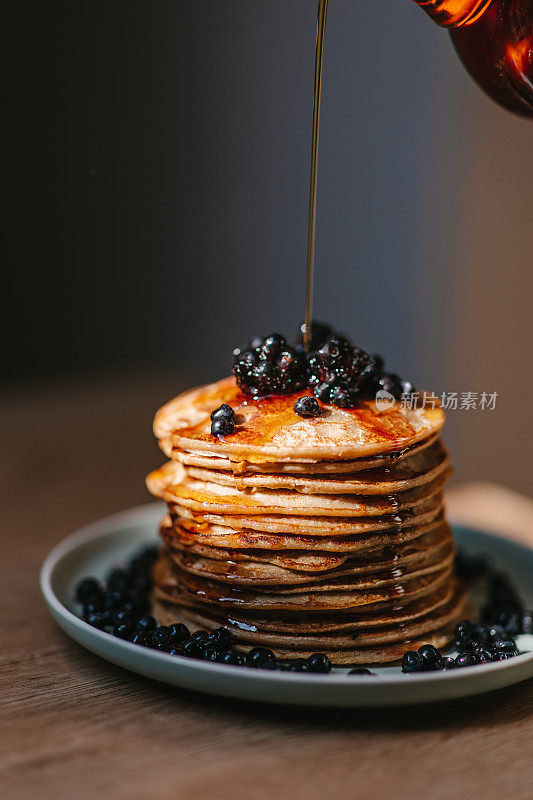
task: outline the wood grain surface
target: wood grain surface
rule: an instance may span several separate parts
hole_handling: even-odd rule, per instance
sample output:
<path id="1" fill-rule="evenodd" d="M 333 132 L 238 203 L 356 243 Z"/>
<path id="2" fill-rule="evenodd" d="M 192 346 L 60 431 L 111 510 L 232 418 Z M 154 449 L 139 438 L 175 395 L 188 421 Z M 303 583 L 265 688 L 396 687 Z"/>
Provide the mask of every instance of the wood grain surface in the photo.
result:
<path id="1" fill-rule="evenodd" d="M 150 423 L 155 407 L 182 387 L 176 382 L 145 378 L 78 386 L 61 386 L 36 395 L 12 395 L 3 401 L 0 420 L 1 446 L 0 461 L 2 538 L 1 579 L 3 610 L 0 638 L 1 689 L 0 788 L 2 798 L 56 800 L 85 798 L 217 800 L 251 800 L 276 797 L 312 800 L 323 798 L 402 800 L 466 798 L 529 800 L 533 795 L 533 680 L 477 698 L 415 708 L 356 711 L 283 708 L 214 698 L 170 688 L 132 675 L 86 652 L 60 631 L 47 614 L 38 589 L 38 569 L 49 549 L 72 530 L 96 518 L 148 500 L 142 476 L 161 461 L 151 436 Z M 457 489 L 450 502 L 455 516 L 466 515 L 472 523 L 491 501 L 493 524 L 500 513 L 502 529 L 533 542 L 533 502 L 506 492 L 494 505 L 494 486 Z"/>

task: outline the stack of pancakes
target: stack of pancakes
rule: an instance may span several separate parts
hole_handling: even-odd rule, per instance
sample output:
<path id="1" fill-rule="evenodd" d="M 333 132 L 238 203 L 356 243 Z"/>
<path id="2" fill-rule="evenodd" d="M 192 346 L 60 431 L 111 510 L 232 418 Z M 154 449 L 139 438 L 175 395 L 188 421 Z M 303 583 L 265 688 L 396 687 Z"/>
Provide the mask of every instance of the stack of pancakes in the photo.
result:
<path id="1" fill-rule="evenodd" d="M 322 650 L 337 664 L 388 662 L 398 659 L 406 650 L 427 642 L 442 647 L 449 639 L 450 628 L 465 612 L 466 596 L 453 574 L 454 541 L 443 511 L 443 487 L 450 474 L 449 457 L 438 436 L 445 419 L 440 407 L 406 408 L 400 404 L 363 401 L 354 410 L 322 405 L 320 417 L 302 418 L 293 411 L 296 399 L 310 392 L 256 399 L 243 395 L 232 377 L 178 396 L 157 413 L 153 427 L 162 449 L 171 460 L 146 478 L 150 491 L 167 502 L 168 512 L 161 524 L 162 550 L 154 570 L 154 612 L 163 624 L 184 619 L 206 629 L 226 626 L 243 646 L 268 646 L 281 658 L 301 657 Z M 235 432 L 225 437 L 212 436 L 210 414 L 224 402 L 235 410 Z"/>

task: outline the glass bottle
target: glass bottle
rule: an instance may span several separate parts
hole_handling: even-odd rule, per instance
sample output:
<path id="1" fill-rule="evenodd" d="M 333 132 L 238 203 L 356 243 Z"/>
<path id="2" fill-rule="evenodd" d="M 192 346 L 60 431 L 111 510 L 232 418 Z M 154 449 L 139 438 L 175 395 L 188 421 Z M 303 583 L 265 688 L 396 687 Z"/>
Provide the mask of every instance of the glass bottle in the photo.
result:
<path id="1" fill-rule="evenodd" d="M 497 102 L 511 111 L 526 116 L 533 116 L 533 0 L 414 0 L 436 23 L 449 29 L 456 50 L 465 67 L 485 92 Z"/>

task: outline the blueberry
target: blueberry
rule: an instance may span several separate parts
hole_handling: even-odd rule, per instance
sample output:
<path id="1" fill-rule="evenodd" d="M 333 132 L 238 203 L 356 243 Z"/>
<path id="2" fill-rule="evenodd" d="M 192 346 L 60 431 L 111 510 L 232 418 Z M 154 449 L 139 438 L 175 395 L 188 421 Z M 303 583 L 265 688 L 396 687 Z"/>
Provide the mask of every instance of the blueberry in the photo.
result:
<path id="1" fill-rule="evenodd" d="M 298 399 L 293 406 L 295 413 L 304 418 L 316 417 L 320 415 L 320 407 L 318 402 L 314 396 L 305 396 Z"/>
<path id="2" fill-rule="evenodd" d="M 190 633 L 188 629 L 184 624 L 180 623 L 176 623 L 168 626 L 168 631 L 169 639 L 172 644 L 182 644 L 189 640 L 190 636 Z"/>
<path id="3" fill-rule="evenodd" d="M 200 629 L 190 634 L 190 641 L 198 644 L 202 644 L 207 642 L 208 636 L 208 631 Z"/>
<path id="4" fill-rule="evenodd" d="M 101 630 L 105 628 L 107 624 L 107 615 L 101 612 L 93 612 L 84 616 L 85 621 L 90 625 Z"/>
<path id="5" fill-rule="evenodd" d="M 75 590 L 75 599 L 81 603 L 88 603 L 90 599 L 96 597 L 99 593 L 100 587 L 98 582 L 93 578 L 85 578 L 78 583 Z"/>
<path id="6" fill-rule="evenodd" d="M 146 632 L 154 630 L 157 626 L 157 622 L 155 618 L 150 614 L 141 617 L 137 622 L 137 628 L 141 631 L 146 631 Z"/>
<path id="7" fill-rule="evenodd" d="M 152 582 L 151 578 L 147 575 L 140 575 L 133 576 L 131 582 L 131 587 L 133 591 L 138 592 L 141 597 L 146 594 L 150 590 L 152 586 Z"/>
<path id="8" fill-rule="evenodd" d="M 408 651 L 402 656 L 401 664 L 402 672 L 407 673 L 414 673 L 424 671 L 424 661 L 421 655 L 415 651 Z"/>
<path id="9" fill-rule="evenodd" d="M 170 642 L 169 634 L 167 626 L 159 626 L 154 630 L 152 630 L 150 634 L 150 638 L 152 646 L 158 649 L 164 649 L 169 646 Z"/>
<path id="10" fill-rule="evenodd" d="M 250 649 L 246 656 L 246 664 L 250 667 L 265 669 L 271 668 L 275 666 L 275 657 L 273 652 L 268 649 L 260 647 Z"/>
<path id="11" fill-rule="evenodd" d="M 134 627 L 134 622 L 131 615 L 129 611 L 122 609 L 113 614 L 113 620 L 115 625 L 119 625 L 123 624 L 127 625 L 132 628 Z"/>
<path id="12" fill-rule="evenodd" d="M 217 661 L 221 652 L 213 645 L 209 645 L 204 647 L 202 651 L 202 656 L 203 660 L 210 661 Z"/>
<path id="13" fill-rule="evenodd" d="M 183 645 L 183 655 L 187 657 L 194 658 L 201 658 L 203 653 L 203 647 L 201 643 L 197 641 L 190 640 Z"/>
<path id="14" fill-rule="evenodd" d="M 522 617 L 522 633 L 527 634 L 533 634 L 533 610 L 529 610 L 524 613 Z"/>
<path id="15" fill-rule="evenodd" d="M 211 421 L 221 418 L 227 418 L 233 420 L 235 415 L 234 411 L 228 404 L 224 403 L 211 413 L 210 417 Z"/>
<path id="16" fill-rule="evenodd" d="M 307 659 L 301 658 L 297 658 L 291 660 L 288 666 L 288 671 L 295 672 L 308 672 L 308 663 Z"/>
<path id="17" fill-rule="evenodd" d="M 106 590 L 103 595 L 103 599 L 102 601 L 104 610 L 117 610 L 122 607 L 124 603 L 124 599 L 122 594 L 120 591 L 116 591 Z"/>
<path id="18" fill-rule="evenodd" d="M 229 435 L 233 433 L 235 429 L 235 424 L 233 420 L 227 417 L 219 417 L 214 420 L 211 424 L 211 434 L 214 436 L 224 436 Z"/>
<path id="19" fill-rule="evenodd" d="M 473 649 L 472 653 L 480 664 L 486 663 L 490 663 L 493 659 L 493 652 L 487 648 L 482 646 L 478 646 Z"/>
<path id="20" fill-rule="evenodd" d="M 494 662 L 499 661 L 506 660 L 515 656 L 518 653 L 513 653 L 503 650 L 497 650 L 493 652 L 493 657 L 492 659 Z"/>
<path id="21" fill-rule="evenodd" d="M 324 653 L 315 653 L 308 657 L 307 662 L 307 671 L 315 673 L 330 673 L 332 667 L 330 659 Z"/>
<path id="22" fill-rule="evenodd" d="M 241 653 L 237 651 L 232 649 L 223 652 L 219 654 L 219 662 L 235 666 L 242 666 L 246 665 L 246 657 Z"/>
<path id="23" fill-rule="evenodd" d="M 90 602 L 84 605 L 83 610 L 83 617 L 86 618 L 90 614 L 95 613 L 99 613 L 103 611 L 103 602 L 101 597 L 93 597 Z"/>
<path id="24" fill-rule="evenodd" d="M 455 658 L 455 663 L 457 668 L 468 667 L 473 666 L 478 664 L 478 661 L 476 657 L 473 653 L 461 653 Z"/>
<path id="25" fill-rule="evenodd" d="M 229 630 L 222 627 L 220 627 L 210 632 L 207 638 L 207 642 L 214 645 L 220 650 L 226 650 L 230 647 L 231 641 L 231 635 Z"/>
<path id="26" fill-rule="evenodd" d="M 122 569 L 117 568 L 112 571 L 109 575 L 107 579 L 107 585 L 109 589 L 117 591 L 124 591 L 128 585 L 128 575 L 126 571 Z"/>
<path id="27" fill-rule="evenodd" d="M 456 666 L 455 659 L 451 657 L 444 657 L 443 656 L 441 669 L 444 670 L 454 669 Z"/>
<path id="28" fill-rule="evenodd" d="M 173 646 L 169 648 L 165 651 L 172 655 L 183 655 L 183 649 L 178 647 Z"/>
<path id="29" fill-rule="evenodd" d="M 129 636 L 129 641 L 132 643 L 144 646 L 147 646 L 148 644 L 147 638 L 145 633 L 141 631 L 135 631 Z"/>
<path id="30" fill-rule="evenodd" d="M 460 652 L 466 652 L 471 648 L 472 630 L 472 625 L 467 619 L 463 620 L 455 626 L 453 637 L 453 643 Z"/>
<path id="31" fill-rule="evenodd" d="M 355 668 L 346 673 L 349 675 L 359 675 L 359 676 L 363 675 L 372 676 L 376 676 L 376 673 L 371 672 L 368 668 Z"/>
<path id="32" fill-rule="evenodd" d="M 423 669 L 432 671 L 442 669 L 442 657 L 439 651 L 431 644 L 427 644 L 422 646 L 417 650 L 422 659 L 423 663 Z"/>
<path id="33" fill-rule="evenodd" d="M 471 638 L 474 643 L 483 645 L 489 643 L 490 637 L 489 628 L 479 623 L 473 623 L 471 631 Z"/>
<path id="34" fill-rule="evenodd" d="M 130 636 L 134 633 L 134 629 L 130 626 L 125 624 L 121 624 L 114 626 L 112 631 L 113 635 L 117 637 L 125 640 L 130 638 Z"/>

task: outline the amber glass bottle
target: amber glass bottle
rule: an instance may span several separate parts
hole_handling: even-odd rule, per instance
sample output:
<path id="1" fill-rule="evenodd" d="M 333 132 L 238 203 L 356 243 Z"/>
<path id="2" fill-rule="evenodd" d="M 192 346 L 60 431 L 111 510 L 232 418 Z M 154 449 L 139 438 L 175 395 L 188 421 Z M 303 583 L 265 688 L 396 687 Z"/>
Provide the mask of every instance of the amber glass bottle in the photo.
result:
<path id="1" fill-rule="evenodd" d="M 503 106 L 516 113 L 533 117 L 533 0 L 415 0 L 438 24 L 450 28 L 450 33 L 456 50 L 463 63 L 472 76 L 488 95 Z"/>

